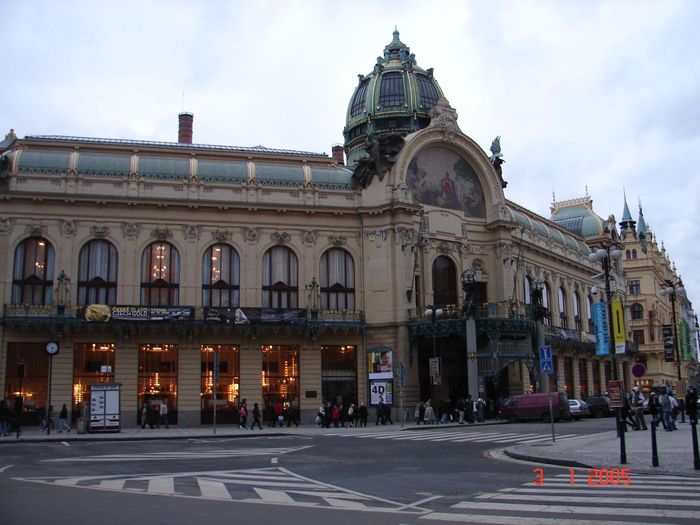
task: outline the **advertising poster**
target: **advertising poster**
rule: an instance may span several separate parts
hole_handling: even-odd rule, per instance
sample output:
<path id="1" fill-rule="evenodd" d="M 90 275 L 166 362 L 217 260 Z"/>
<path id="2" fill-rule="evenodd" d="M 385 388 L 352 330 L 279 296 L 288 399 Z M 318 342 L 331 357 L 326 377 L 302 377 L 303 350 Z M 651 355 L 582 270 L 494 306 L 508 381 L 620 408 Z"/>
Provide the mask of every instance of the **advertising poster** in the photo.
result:
<path id="1" fill-rule="evenodd" d="M 626 340 L 625 331 L 623 309 L 622 301 L 618 297 L 612 301 L 613 327 L 613 331 L 615 347 L 615 354 L 625 354 L 625 343 Z"/>
<path id="2" fill-rule="evenodd" d="M 605 303 L 594 303 L 592 306 L 592 310 L 595 330 L 596 342 L 596 355 L 601 356 L 609 355 L 609 348 L 607 330 L 607 325 Z"/>
<path id="3" fill-rule="evenodd" d="M 370 405 L 376 406 L 381 401 L 386 405 L 393 405 L 393 381 L 370 380 Z"/>
<path id="4" fill-rule="evenodd" d="M 664 348 L 664 362 L 675 362 L 675 347 L 673 333 L 673 325 L 669 324 L 662 324 L 662 336 Z"/>
<path id="5" fill-rule="evenodd" d="M 371 380 L 376 380 L 380 379 L 393 380 L 393 353 L 391 349 L 382 346 L 371 349 L 368 352 L 368 378 Z"/>

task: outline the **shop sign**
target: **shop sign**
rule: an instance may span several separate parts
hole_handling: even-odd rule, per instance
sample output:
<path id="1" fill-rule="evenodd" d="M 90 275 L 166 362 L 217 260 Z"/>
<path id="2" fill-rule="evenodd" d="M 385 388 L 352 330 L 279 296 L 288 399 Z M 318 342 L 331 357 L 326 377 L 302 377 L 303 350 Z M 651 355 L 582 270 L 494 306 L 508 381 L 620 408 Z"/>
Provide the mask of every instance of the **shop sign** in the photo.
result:
<path id="1" fill-rule="evenodd" d="M 389 380 L 389 381 L 374 380 L 370 382 L 370 405 L 377 406 L 381 400 L 386 405 L 393 405 L 393 381 Z"/>
<path id="2" fill-rule="evenodd" d="M 662 324 L 662 336 L 664 351 L 664 362 L 675 362 L 675 348 L 673 334 L 673 324 Z"/>
<path id="3" fill-rule="evenodd" d="M 615 408 L 619 408 L 623 406 L 623 402 L 622 397 L 623 394 L 622 389 L 622 382 L 619 380 L 609 380 L 608 383 L 608 393 L 610 400 L 610 406 Z"/>
<path id="4" fill-rule="evenodd" d="M 216 322 L 241 325 L 246 324 L 264 324 L 268 323 L 272 324 L 305 325 L 307 321 L 306 310 L 294 308 L 254 308 L 241 307 L 237 308 L 204 308 L 204 320 L 208 322 Z"/>

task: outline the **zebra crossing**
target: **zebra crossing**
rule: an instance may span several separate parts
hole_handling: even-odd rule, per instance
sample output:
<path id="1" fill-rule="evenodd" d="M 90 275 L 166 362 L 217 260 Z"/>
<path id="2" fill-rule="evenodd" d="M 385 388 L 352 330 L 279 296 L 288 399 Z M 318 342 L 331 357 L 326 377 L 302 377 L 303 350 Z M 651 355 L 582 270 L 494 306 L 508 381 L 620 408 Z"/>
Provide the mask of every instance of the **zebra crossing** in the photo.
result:
<path id="1" fill-rule="evenodd" d="M 44 477 L 12 478 L 19 481 L 46 484 L 85 489 L 124 492 L 136 494 L 193 498 L 223 501 L 337 509 L 359 511 L 402 513 L 416 515 L 424 514 L 430 511 L 415 504 L 403 503 L 347 489 L 299 475 L 281 467 L 269 467 L 235 470 L 169 473 L 165 474 Z"/>
<path id="2" fill-rule="evenodd" d="M 442 430 L 409 431 L 405 430 L 374 430 L 370 428 L 359 428 L 340 433 L 327 433 L 322 435 L 327 436 L 353 438 L 405 441 L 459 442 L 487 443 L 504 444 L 532 444 L 548 442 L 552 439 L 551 433 L 535 433 L 488 431 L 464 431 L 460 429 L 450 428 Z M 557 441 L 574 439 L 584 437 L 576 434 L 554 434 Z"/>
<path id="3" fill-rule="evenodd" d="M 636 475 L 632 472 L 630 485 L 605 485 L 589 486 L 587 482 L 588 470 L 576 469 L 580 473 L 573 483 L 571 474 L 561 474 L 545 479 L 543 483 L 530 482 L 517 487 L 505 488 L 495 492 L 485 492 L 453 505 L 446 511 L 438 511 L 421 517 L 421 519 L 447 522 L 495 525 L 684 525 L 695 524 L 700 513 L 700 478 L 676 476 Z"/>

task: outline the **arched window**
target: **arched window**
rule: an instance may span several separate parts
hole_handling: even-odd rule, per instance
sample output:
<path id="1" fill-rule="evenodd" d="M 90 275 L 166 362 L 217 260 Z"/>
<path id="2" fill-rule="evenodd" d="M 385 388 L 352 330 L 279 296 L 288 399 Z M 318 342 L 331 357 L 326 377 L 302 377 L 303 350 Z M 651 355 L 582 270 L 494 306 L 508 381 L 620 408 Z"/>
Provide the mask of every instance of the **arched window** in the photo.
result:
<path id="1" fill-rule="evenodd" d="M 528 305 L 532 303 L 532 284 L 530 276 L 526 276 L 523 281 L 523 295 L 524 303 Z"/>
<path id="2" fill-rule="evenodd" d="M 95 239 L 84 245 L 80 252 L 79 259 L 77 304 L 81 305 L 98 304 L 105 304 L 112 305 L 116 304 L 118 256 L 115 246 L 107 240 Z"/>
<path id="3" fill-rule="evenodd" d="M 542 297 L 543 303 L 543 307 L 547 310 L 544 319 L 544 324 L 548 325 L 551 324 L 551 309 L 550 304 L 551 306 L 550 295 L 550 288 L 547 282 L 544 282 L 543 285 Z"/>
<path id="4" fill-rule="evenodd" d="M 288 248 L 283 246 L 275 246 L 264 254 L 263 261 L 262 306 L 268 308 L 298 308 L 298 264 L 296 255 Z"/>
<path id="5" fill-rule="evenodd" d="M 15 251 L 14 263 L 12 301 L 13 304 L 28 304 L 45 305 L 52 304 L 52 299 L 55 257 L 53 247 L 46 239 L 38 237 L 32 237 L 19 244 Z"/>
<path id="6" fill-rule="evenodd" d="M 588 333 L 592 334 L 595 330 L 594 329 L 594 324 L 592 310 L 593 299 L 590 295 L 586 295 L 586 310 L 588 321 Z"/>
<path id="7" fill-rule="evenodd" d="M 582 331 L 582 325 L 580 303 L 580 297 L 578 292 L 574 292 L 573 303 L 573 310 L 575 325 L 575 330 Z"/>
<path id="8" fill-rule="evenodd" d="M 639 303 L 633 303 L 631 306 L 631 316 L 632 320 L 640 320 L 644 319 L 644 313 L 643 306 Z"/>
<path id="9" fill-rule="evenodd" d="M 202 298 L 202 306 L 207 307 L 236 307 L 240 305 L 240 260 L 237 251 L 227 244 L 215 244 L 207 249 L 203 257 Z"/>
<path id="10" fill-rule="evenodd" d="M 333 248 L 326 251 L 320 259 L 320 277 L 321 309 L 355 309 L 354 262 L 352 257 L 345 249 Z"/>
<path id="11" fill-rule="evenodd" d="M 626 255 L 626 259 L 630 259 L 631 257 L 631 253 L 629 249 L 627 249 L 625 253 Z"/>
<path id="12" fill-rule="evenodd" d="M 567 302 L 567 296 L 566 292 L 563 287 L 560 287 L 558 293 L 558 301 L 560 326 L 563 328 L 568 328 Z"/>
<path id="13" fill-rule="evenodd" d="M 637 259 L 637 253 L 636 249 L 632 249 L 632 259 Z"/>
<path id="14" fill-rule="evenodd" d="M 458 304 L 458 290 L 456 278 L 456 269 L 454 264 L 451 259 L 445 256 L 439 256 L 434 260 L 432 269 L 433 291 L 433 304 L 438 305 Z"/>
<path id="15" fill-rule="evenodd" d="M 179 299 L 179 254 L 176 248 L 168 242 L 158 241 L 149 245 L 144 251 L 142 257 L 141 282 L 141 305 L 170 306 L 178 305 Z"/>

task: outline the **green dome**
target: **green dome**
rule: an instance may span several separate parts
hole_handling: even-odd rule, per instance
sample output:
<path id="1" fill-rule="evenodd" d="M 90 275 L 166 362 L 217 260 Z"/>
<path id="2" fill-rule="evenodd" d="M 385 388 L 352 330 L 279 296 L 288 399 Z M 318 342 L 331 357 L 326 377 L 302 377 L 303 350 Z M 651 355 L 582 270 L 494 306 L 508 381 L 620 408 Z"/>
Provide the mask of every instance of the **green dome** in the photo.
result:
<path id="1" fill-rule="evenodd" d="M 605 221 L 594 212 L 592 208 L 592 200 L 588 197 L 575 199 L 552 203 L 552 214 L 550 220 L 562 227 L 584 238 L 603 234 L 605 226 Z"/>
<path id="2" fill-rule="evenodd" d="M 444 94 L 434 78 L 432 69 L 424 70 L 416 65 L 415 56 L 410 53 L 410 48 L 400 41 L 398 30 L 394 30 L 392 42 L 384 48 L 384 57 L 378 57 L 373 71 L 366 75 L 359 75 L 359 82 L 350 100 L 347 112 L 346 125 L 344 130 L 345 146 L 349 165 L 353 165 L 366 156 L 366 148 L 369 138 L 398 133 L 403 136 L 427 126 L 430 121 L 429 111 Z"/>

